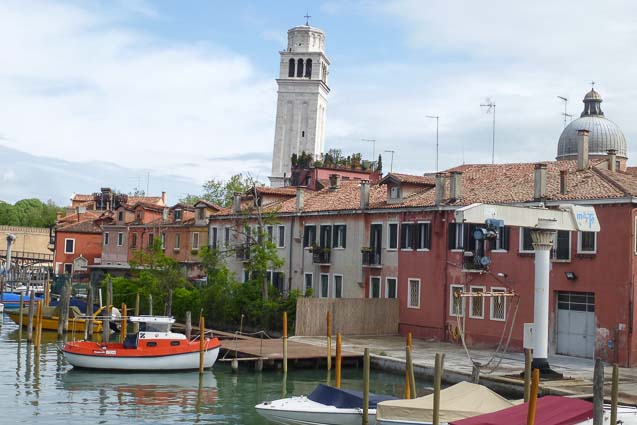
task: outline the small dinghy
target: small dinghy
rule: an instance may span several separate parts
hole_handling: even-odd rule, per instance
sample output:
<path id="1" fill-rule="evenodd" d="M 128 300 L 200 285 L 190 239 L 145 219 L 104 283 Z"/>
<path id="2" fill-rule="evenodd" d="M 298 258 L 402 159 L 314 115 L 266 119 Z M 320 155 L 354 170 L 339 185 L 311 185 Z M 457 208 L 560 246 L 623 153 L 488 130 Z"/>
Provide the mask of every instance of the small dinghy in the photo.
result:
<path id="1" fill-rule="evenodd" d="M 363 392 L 335 388 L 324 384 L 319 384 L 309 396 L 298 396 L 262 403 L 255 406 L 258 413 L 272 423 L 286 425 L 296 425 L 300 424 L 311 425 L 360 425 L 363 411 Z M 372 425 L 376 424 L 375 416 L 377 403 L 388 400 L 395 400 L 395 397 L 369 394 L 368 412 L 369 424 Z"/>
<path id="2" fill-rule="evenodd" d="M 200 339 L 197 337 L 189 341 L 184 334 L 171 332 L 171 327 L 175 320 L 171 317 L 147 316 L 134 316 L 127 318 L 130 322 L 139 324 L 139 332 L 127 336 L 123 343 L 84 341 L 67 342 L 62 350 L 67 361 L 75 367 L 91 369 L 133 371 L 167 371 L 190 370 L 198 369 L 200 364 Z M 204 338 L 204 368 L 211 368 L 215 362 L 221 345 L 217 338 Z"/>

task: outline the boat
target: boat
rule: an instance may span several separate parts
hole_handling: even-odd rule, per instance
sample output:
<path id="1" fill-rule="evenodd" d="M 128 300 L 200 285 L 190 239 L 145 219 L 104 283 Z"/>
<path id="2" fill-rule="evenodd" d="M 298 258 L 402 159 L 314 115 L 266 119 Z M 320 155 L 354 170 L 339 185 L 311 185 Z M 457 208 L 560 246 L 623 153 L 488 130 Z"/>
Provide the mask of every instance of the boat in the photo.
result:
<path id="1" fill-rule="evenodd" d="M 76 306 L 69 306 L 69 315 L 68 328 L 70 331 L 81 332 L 85 332 L 88 322 L 88 318 Z M 44 306 L 42 313 L 42 330 L 57 330 L 58 328 L 60 305 L 56 306 Z M 92 322 L 93 326 L 93 332 L 98 333 L 102 331 L 102 320 L 96 319 L 105 307 L 101 307 L 98 311 L 94 313 Z M 20 314 L 19 309 L 13 308 L 5 312 L 15 324 L 20 324 Z M 22 309 L 22 327 L 28 326 L 28 307 Z"/>
<path id="2" fill-rule="evenodd" d="M 453 421 L 497 411 L 511 407 L 515 403 L 506 399 L 484 386 L 467 382 L 461 382 L 440 391 L 440 411 L 439 416 L 441 424 L 447 424 Z M 434 396 L 432 394 L 414 399 L 406 399 L 380 402 L 377 407 L 376 418 L 378 425 L 400 425 L 431 424 L 433 420 L 433 408 Z"/>
<path id="3" fill-rule="evenodd" d="M 308 396 L 298 396 L 261 403 L 255 406 L 257 412 L 271 423 L 285 425 L 296 425 L 300 424 L 311 425 L 360 425 L 363 412 L 363 392 L 337 388 L 320 383 Z M 377 404 L 383 401 L 396 399 L 395 397 L 370 394 L 368 408 L 368 423 L 372 425 L 376 423 L 375 417 Z"/>
<path id="4" fill-rule="evenodd" d="M 1 297 L 0 302 L 5 305 L 6 309 L 8 310 L 16 308 L 19 308 L 20 302 L 20 294 L 17 294 L 9 292 L 3 292 Z M 30 300 L 30 295 L 25 294 L 22 301 L 26 304 L 28 304 Z M 34 296 L 35 301 L 43 300 L 43 297 Z"/>
<path id="5" fill-rule="evenodd" d="M 183 334 L 171 332 L 171 326 L 176 321 L 173 317 L 153 316 L 132 316 L 126 319 L 132 323 L 139 323 L 139 332 L 127 335 L 123 343 L 84 341 L 73 341 L 65 344 L 62 351 L 67 361 L 75 367 L 80 368 L 107 370 L 136 371 L 173 371 L 198 369 L 200 362 L 200 342 L 199 337 L 189 340 Z M 220 346 L 219 339 L 214 338 L 205 338 L 204 345 L 204 368 L 211 368 L 217 359 Z"/>

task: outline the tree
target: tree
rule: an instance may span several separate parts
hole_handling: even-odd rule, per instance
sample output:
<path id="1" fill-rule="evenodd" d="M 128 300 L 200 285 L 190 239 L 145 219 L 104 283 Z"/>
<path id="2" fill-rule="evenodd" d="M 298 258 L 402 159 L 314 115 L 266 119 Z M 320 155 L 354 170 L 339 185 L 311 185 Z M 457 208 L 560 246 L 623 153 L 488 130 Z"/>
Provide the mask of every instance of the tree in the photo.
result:
<path id="1" fill-rule="evenodd" d="M 376 162 L 375 171 L 376 171 L 380 173 L 382 172 L 382 158 L 381 154 L 379 154 L 377 164 Z"/>
<path id="2" fill-rule="evenodd" d="M 4 202 L 0 202 L 0 225 L 8 225 L 32 227 L 50 227 L 55 225 L 57 212 L 61 210 L 51 199 L 45 203 L 37 199 L 24 199 L 17 202 L 13 205 Z"/>
<path id="3" fill-rule="evenodd" d="M 255 181 L 250 177 L 240 173 L 232 176 L 227 181 L 215 179 L 209 180 L 202 185 L 203 194 L 200 196 L 189 194 L 179 200 L 180 202 L 189 205 L 193 205 L 198 200 L 202 199 L 224 207 L 232 206 L 234 193 L 237 192 L 244 193 L 254 185 L 261 186 L 264 184 Z"/>

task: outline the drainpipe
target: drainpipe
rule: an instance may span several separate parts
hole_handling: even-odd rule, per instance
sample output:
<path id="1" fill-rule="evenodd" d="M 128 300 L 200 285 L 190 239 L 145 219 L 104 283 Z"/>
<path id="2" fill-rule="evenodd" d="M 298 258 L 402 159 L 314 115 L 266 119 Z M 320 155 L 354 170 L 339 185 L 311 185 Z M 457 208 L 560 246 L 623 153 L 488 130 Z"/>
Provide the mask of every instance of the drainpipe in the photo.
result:
<path id="1" fill-rule="evenodd" d="M 288 292 L 291 292 L 292 281 L 293 263 L 293 250 L 294 230 L 296 219 L 295 215 L 290 222 L 289 241 L 289 257 L 288 259 L 289 263 Z"/>

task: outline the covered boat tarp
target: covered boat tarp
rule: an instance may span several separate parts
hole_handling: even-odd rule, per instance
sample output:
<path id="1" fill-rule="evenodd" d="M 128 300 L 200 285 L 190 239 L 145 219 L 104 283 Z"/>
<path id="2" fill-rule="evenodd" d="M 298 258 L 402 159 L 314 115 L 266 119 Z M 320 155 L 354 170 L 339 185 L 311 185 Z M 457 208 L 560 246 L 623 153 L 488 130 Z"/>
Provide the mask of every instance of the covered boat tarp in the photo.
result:
<path id="1" fill-rule="evenodd" d="M 592 418 L 593 414 L 593 404 L 589 402 L 582 400 L 558 396 L 545 396 L 537 400 L 535 423 L 537 425 L 570 425 L 580 423 Z M 453 425 L 523 425 L 527 423 L 528 407 L 528 403 L 524 403 L 513 407 L 496 412 L 479 416 L 452 422 Z"/>
<path id="2" fill-rule="evenodd" d="M 440 402 L 440 422 L 448 422 L 505 409 L 515 404 L 507 400 L 484 386 L 467 382 L 461 382 L 441 391 Z M 380 402 L 377 407 L 376 419 L 390 421 L 413 421 L 413 423 L 430 423 L 433 419 L 433 394 L 413 399 Z"/>
<path id="3" fill-rule="evenodd" d="M 308 397 L 312 401 L 326 405 L 333 406 L 339 408 L 363 408 L 363 396 L 362 392 L 337 388 L 323 384 L 319 384 Z M 396 400 L 396 398 L 391 396 L 378 395 L 369 393 L 369 408 L 372 409 L 376 408 L 377 403 L 389 400 Z"/>

